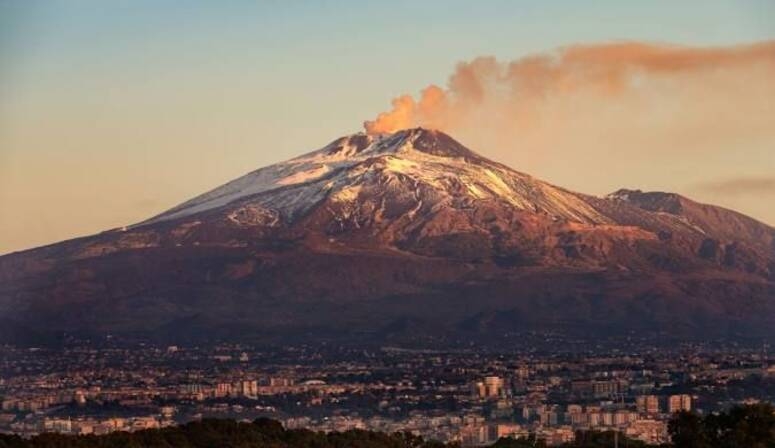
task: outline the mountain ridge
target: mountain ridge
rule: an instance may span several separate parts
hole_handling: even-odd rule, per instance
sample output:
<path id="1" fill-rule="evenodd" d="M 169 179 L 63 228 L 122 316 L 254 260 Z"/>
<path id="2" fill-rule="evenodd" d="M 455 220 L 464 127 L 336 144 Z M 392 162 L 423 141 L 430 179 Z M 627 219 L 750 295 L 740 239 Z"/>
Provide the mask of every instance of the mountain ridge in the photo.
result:
<path id="1" fill-rule="evenodd" d="M 135 225 L 27 251 L 0 256 L 0 319 L 22 336 L 44 330 L 59 334 L 119 334 L 166 339 L 243 338 L 260 341 L 282 338 L 313 339 L 317 337 L 383 339 L 415 338 L 417 330 L 427 329 L 426 337 L 433 341 L 472 337 L 494 338 L 505 333 L 533 330 L 615 333 L 638 331 L 695 335 L 707 330 L 724 335 L 772 336 L 775 313 L 775 229 L 730 210 L 699 203 L 675 194 L 621 190 L 603 198 L 566 190 L 484 158 L 441 132 L 417 128 L 386 135 L 356 134 L 339 138 L 318 150 L 249 173 Z"/>

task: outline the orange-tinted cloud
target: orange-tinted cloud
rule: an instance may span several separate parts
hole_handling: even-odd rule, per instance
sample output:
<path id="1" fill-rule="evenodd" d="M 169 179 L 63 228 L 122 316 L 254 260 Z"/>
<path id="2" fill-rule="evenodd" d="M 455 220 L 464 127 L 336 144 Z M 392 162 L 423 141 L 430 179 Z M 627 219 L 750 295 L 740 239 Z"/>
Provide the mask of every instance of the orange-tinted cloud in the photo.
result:
<path id="1" fill-rule="evenodd" d="M 377 120 L 364 122 L 364 126 L 369 133 L 389 133 L 407 127 L 408 123 L 422 122 L 427 127 L 440 128 L 444 125 L 442 118 L 447 107 L 445 93 L 439 86 L 431 85 L 424 89 L 421 93 L 419 101 L 415 101 L 410 95 L 402 95 L 392 101 L 393 110 L 378 115 Z"/>
<path id="2" fill-rule="evenodd" d="M 497 120 L 505 126 L 522 126 L 530 124 L 531 116 L 539 114 L 542 103 L 558 97 L 589 93 L 604 98 L 642 89 L 650 83 L 667 81 L 697 74 L 766 65 L 770 73 L 775 75 L 775 41 L 749 45 L 718 48 L 696 48 L 638 43 L 634 42 L 593 45 L 579 45 L 566 47 L 551 53 L 535 55 L 509 62 L 500 62 L 492 57 L 482 57 L 458 64 L 456 71 L 451 75 L 446 90 L 432 85 L 421 92 L 418 102 L 407 94 L 393 100 L 393 108 L 364 123 L 367 133 L 393 132 L 400 129 L 418 126 L 437 128 L 451 132 L 480 125 L 480 120 L 491 120 L 497 114 Z M 509 118 L 527 121 L 516 123 Z M 699 81 L 682 79 L 687 82 Z"/>
<path id="3" fill-rule="evenodd" d="M 745 195 L 764 196 L 770 196 L 775 195 L 775 177 L 741 177 L 722 181 L 705 183 L 699 186 L 701 189 L 713 194 L 729 196 Z"/>

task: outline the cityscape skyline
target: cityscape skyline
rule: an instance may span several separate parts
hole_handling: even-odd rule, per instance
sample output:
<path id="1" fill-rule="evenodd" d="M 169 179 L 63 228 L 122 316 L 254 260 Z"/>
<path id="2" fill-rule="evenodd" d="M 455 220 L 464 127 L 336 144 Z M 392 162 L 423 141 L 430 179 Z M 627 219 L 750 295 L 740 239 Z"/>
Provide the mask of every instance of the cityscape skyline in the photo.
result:
<path id="1" fill-rule="evenodd" d="M 227 345 L 201 346 L 165 346 L 110 339 L 96 343 L 74 342 L 62 350 L 0 348 L 4 358 L 0 373 L 15 372 L 1 385 L 0 431 L 31 437 L 44 431 L 70 435 L 104 435 L 115 432 L 165 428 L 210 418 L 254 419 L 273 418 L 287 430 L 304 429 L 329 433 L 364 429 L 392 433 L 409 431 L 431 441 L 456 442 L 465 447 L 488 446 L 501 438 L 537 437 L 551 446 L 572 442 L 583 431 L 620 431 L 622 437 L 656 446 L 669 442 L 669 422 L 680 412 L 696 412 L 705 415 L 724 410 L 734 404 L 775 398 L 775 363 L 754 347 L 719 348 L 710 343 L 658 347 L 634 340 L 620 354 L 594 350 L 579 341 L 562 341 L 567 350 L 553 352 L 480 350 L 435 351 L 382 348 L 288 346 L 274 349 Z M 66 367 L 68 374 L 45 366 L 55 364 Z M 129 364 L 144 369 L 126 369 Z M 83 360 L 99 353 L 91 362 Z"/>

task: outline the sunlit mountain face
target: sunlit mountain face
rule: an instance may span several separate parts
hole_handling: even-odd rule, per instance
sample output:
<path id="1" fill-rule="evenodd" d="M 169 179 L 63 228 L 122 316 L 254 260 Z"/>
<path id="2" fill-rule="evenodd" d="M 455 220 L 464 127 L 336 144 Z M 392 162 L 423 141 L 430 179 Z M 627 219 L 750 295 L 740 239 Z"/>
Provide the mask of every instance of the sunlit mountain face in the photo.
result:
<path id="1" fill-rule="evenodd" d="M 410 340 L 416 343 L 451 344 L 474 339 L 488 342 L 537 330 L 598 337 L 638 333 L 674 338 L 775 336 L 775 229 L 743 215 L 674 194 L 623 189 L 602 198 L 566 190 L 482 157 L 442 132 L 418 128 L 391 133 L 356 134 L 339 138 L 320 149 L 288 161 L 258 169 L 140 223 L 91 236 L 0 257 L 0 312 L 3 338 L 10 341 L 54 341 L 66 335 L 95 336 L 113 334 L 163 340 L 231 340 L 256 342 L 329 340 L 376 342 Z"/>

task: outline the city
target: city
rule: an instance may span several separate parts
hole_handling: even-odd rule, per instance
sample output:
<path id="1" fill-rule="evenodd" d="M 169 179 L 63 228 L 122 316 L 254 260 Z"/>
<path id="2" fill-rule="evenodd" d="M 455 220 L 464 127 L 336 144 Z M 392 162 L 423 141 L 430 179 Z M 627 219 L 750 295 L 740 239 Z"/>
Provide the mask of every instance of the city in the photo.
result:
<path id="1" fill-rule="evenodd" d="M 0 5 L 0 448 L 775 448 L 775 91 L 775 0 L 626 1 L 532 0 L 309 0 L 305 1 L 1 0 Z"/>
<path id="2" fill-rule="evenodd" d="M 228 418 L 246 422 L 263 416 L 275 419 L 289 429 L 304 428 L 325 432 L 364 429 L 387 432 L 409 431 L 428 440 L 459 443 L 463 446 L 487 446 L 504 437 L 516 438 L 532 436 L 553 446 L 573 440 L 577 430 L 615 431 L 650 444 L 668 443 L 667 423 L 677 411 L 690 411 L 707 414 L 737 405 L 775 399 L 775 361 L 768 357 L 766 347 L 721 349 L 688 344 L 672 350 L 645 347 L 625 353 L 498 353 L 482 350 L 433 351 L 392 348 L 349 348 L 321 345 L 258 350 L 240 344 L 203 347 L 127 345 L 111 340 L 99 346 L 80 344 L 57 350 L 2 347 L 0 430 L 25 436 L 48 432 L 68 434 L 100 434 L 166 427 L 205 418 Z"/>

